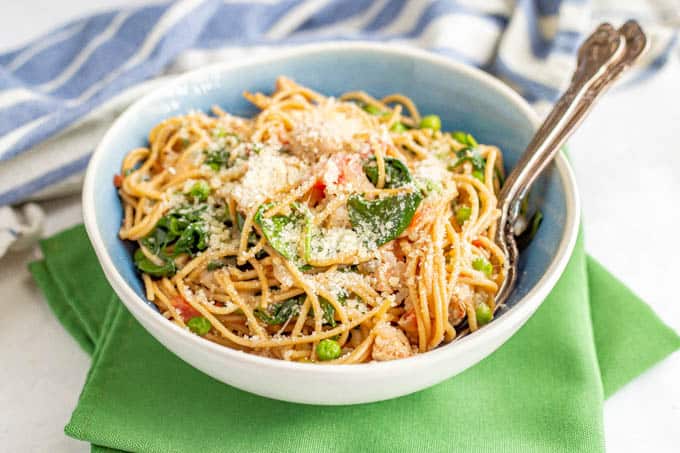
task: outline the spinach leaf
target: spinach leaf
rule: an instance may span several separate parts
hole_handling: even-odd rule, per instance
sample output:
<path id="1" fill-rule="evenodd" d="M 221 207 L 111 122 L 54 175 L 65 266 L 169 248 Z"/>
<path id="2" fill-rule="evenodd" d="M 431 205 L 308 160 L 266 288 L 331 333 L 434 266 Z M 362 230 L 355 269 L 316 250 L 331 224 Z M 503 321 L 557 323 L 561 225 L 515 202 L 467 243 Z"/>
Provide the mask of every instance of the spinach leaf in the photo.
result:
<path id="1" fill-rule="evenodd" d="M 332 327 L 336 327 L 336 322 L 334 318 L 335 310 L 332 304 L 323 297 L 319 297 L 320 304 L 323 314 L 323 318 L 324 324 L 328 324 Z"/>
<path id="2" fill-rule="evenodd" d="M 239 231 L 242 231 L 245 220 L 245 218 L 241 213 L 237 211 L 236 214 L 236 223 Z"/>
<path id="3" fill-rule="evenodd" d="M 257 318 L 269 325 L 278 325 L 283 324 L 293 317 L 299 315 L 301 307 L 306 299 L 306 295 L 300 295 L 276 304 L 270 305 L 267 310 L 257 309 L 253 312 Z M 333 306 L 326 299 L 319 297 L 320 304 L 323 314 L 323 323 L 335 328 L 336 322 L 334 318 L 335 310 Z M 310 316 L 313 314 L 310 311 Z"/>
<path id="4" fill-rule="evenodd" d="M 136 267 L 143 272 L 156 277 L 168 277 L 174 275 L 176 271 L 176 268 L 173 260 L 165 257 L 164 264 L 160 266 L 150 261 L 139 247 L 134 254 L 134 262 Z"/>
<path id="5" fill-rule="evenodd" d="M 188 225 L 181 233 L 175 245 L 173 253 L 175 256 L 184 253 L 192 255 L 197 252 L 205 250 L 207 247 L 207 232 L 205 224 L 202 222 L 195 222 Z"/>
<path id="6" fill-rule="evenodd" d="M 481 172 L 485 172 L 486 161 L 476 149 L 474 150 L 468 148 L 460 150 L 456 153 L 458 159 L 453 165 L 449 166 L 449 170 L 453 170 L 461 165 L 465 162 L 471 162 L 473 169 Z"/>
<path id="7" fill-rule="evenodd" d="M 528 246 L 535 236 L 542 222 L 543 218 L 542 210 L 537 210 L 533 215 L 529 221 L 526 229 L 516 238 L 517 246 L 519 250 L 524 250 Z"/>
<path id="8" fill-rule="evenodd" d="M 241 138 L 235 133 L 228 132 L 221 127 L 216 127 L 212 132 L 213 139 L 218 141 L 216 145 L 208 149 L 204 150 L 205 158 L 203 163 L 208 166 L 214 171 L 219 171 L 220 168 L 229 168 L 229 162 L 232 149 L 241 142 Z M 243 158 L 243 155 L 238 155 L 237 158 Z"/>
<path id="9" fill-rule="evenodd" d="M 204 151 L 206 157 L 203 163 L 207 165 L 214 171 L 218 171 L 222 167 L 228 168 L 228 163 L 230 156 L 230 151 L 225 148 L 208 151 Z"/>
<path id="10" fill-rule="evenodd" d="M 339 289 L 336 294 L 337 299 L 340 304 L 345 305 L 346 301 L 349 296 L 349 292 L 344 288 L 339 288 Z"/>
<path id="11" fill-rule="evenodd" d="M 173 230 L 178 234 L 191 223 L 203 221 L 203 216 L 208 206 L 203 205 L 198 207 L 190 206 L 184 206 L 176 208 L 161 218 L 157 224 L 157 227 L 160 226 Z"/>
<path id="12" fill-rule="evenodd" d="M 364 196 L 356 194 L 349 197 L 347 205 L 350 221 L 354 230 L 370 245 L 380 246 L 398 237 L 409 225 L 423 197 L 421 191 L 415 191 L 409 193 L 386 197 L 368 201 Z"/>
<path id="13" fill-rule="evenodd" d="M 322 310 L 323 314 L 323 323 L 332 327 L 336 327 L 335 313 L 335 309 L 333 305 L 329 301 L 322 297 L 319 297 L 320 306 Z M 347 299 L 349 295 L 346 289 L 340 288 L 336 293 L 336 297 L 340 304 L 345 305 Z"/>
<path id="14" fill-rule="evenodd" d="M 142 240 L 143 244 L 155 254 L 157 254 L 164 249 L 174 243 L 173 257 L 183 253 L 187 253 L 192 255 L 207 248 L 208 234 L 203 215 L 206 209 L 206 205 L 198 208 L 188 207 L 180 207 L 170 212 L 160 219 L 150 234 Z"/>
<path id="15" fill-rule="evenodd" d="M 523 216 L 526 216 L 528 212 L 531 193 L 528 193 L 521 201 L 519 213 L 519 214 Z"/>
<path id="16" fill-rule="evenodd" d="M 171 211 L 159 220 L 153 230 L 146 237 L 142 239 L 142 243 L 153 253 L 156 254 L 176 240 L 189 225 L 193 223 L 202 221 L 201 215 L 204 211 L 205 207 L 194 209 L 186 207 L 182 207 Z"/>
<path id="17" fill-rule="evenodd" d="M 140 241 L 147 249 L 165 263 L 160 266 L 150 261 L 139 248 L 135 253 L 134 261 L 137 268 L 143 272 L 156 277 L 171 276 L 176 272 L 176 267 L 172 259 L 182 253 L 186 253 L 192 255 L 207 248 L 208 234 L 202 215 L 206 208 L 204 206 L 199 208 L 187 207 L 178 208 L 170 212 L 160 219 L 152 231 Z M 167 250 L 172 246 L 172 251 Z"/>
<path id="18" fill-rule="evenodd" d="M 473 172 L 478 172 L 475 174 L 482 174 L 485 172 L 486 162 L 477 149 L 478 143 L 471 134 L 460 131 L 451 132 L 452 137 L 465 147 L 455 152 L 456 154 L 457 160 L 448 166 L 449 171 L 457 168 L 465 162 L 470 162 L 473 168 Z"/>
<path id="19" fill-rule="evenodd" d="M 396 188 L 401 187 L 411 182 L 412 178 L 408 167 L 399 159 L 388 157 L 384 157 L 385 165 L 385 188 Z M 376 186 L 378 181 L 378 169 L 375 157 L 373 157 L 364 163 L 363 169 L 369 180 Z"/>
<path id="20" fill-rule="evenodd" d="M 142 239 L 142 243 L 151 253 L 155 255 L 159 255 L 164 247 L 178 236 L 172 234 L 167 229 L 158 226 Z"/>
<path id="21" fill-rule="evenodd" d="M 267 310 L 257 309 L 253 312 L 258 318 L 267 324 L 272 325 L 277 325 L 282 324 L 300 313 L 300 309 L 306 297 L 305 295 L 300 295 L 276 304 L 270 305 Z"/>
<path id="22" fill-rule="evenodd" d="M 224 261 L 218 260 L 213 260 L 208 263 L 207 268 L 208 271 L 213 271 L 224 267 L 227 265 Z"/>
<path id="23" fill-rule="evenodd" d="M 301 260 L 298 253 L 298 245 L 304 233 L 305 235 L 305 244 L 307 244 L 307 232 L 311 223 L 311 215 L 306 207 L 298 203 L 294 203 L 291 207 L 291 213 L 287 215 L 278 214 L 270 217 L 264 217 L 264 213 L 274 205 L 270 203 L 259 206 L 254 218 L 254 222 L 259 226 L 270 245 L 283 256 L 288 259 L 299 263 Z"/>

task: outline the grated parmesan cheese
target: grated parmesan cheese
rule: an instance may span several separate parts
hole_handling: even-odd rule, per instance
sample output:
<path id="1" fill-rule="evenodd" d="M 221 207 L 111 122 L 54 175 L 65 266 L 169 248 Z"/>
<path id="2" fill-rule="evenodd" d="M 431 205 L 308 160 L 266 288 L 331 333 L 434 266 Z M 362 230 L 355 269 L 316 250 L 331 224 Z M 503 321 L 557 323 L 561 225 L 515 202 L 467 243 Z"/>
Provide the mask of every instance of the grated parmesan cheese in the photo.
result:
<path id="1" fill-rule="evenodd" d="M 248 170 L 240 181 L 233 188 L 232 194 L 241 209 L 248 212 L 282 189 L 296 182 L 301 176 L 301 172 L 290 161 L 291 157 L 283 155 L 271 147 L 267 146 L 258 154 L 251 157 L 248 162 Z"/>
<path id="2" fill-rule="evenodd" d="M 314 258 L 322 260 L 332 258 L 341 253 L 345 254 L 349 253 L 354 254 L 365 254 L 362 238 L 353 230 L 346 228 L 336 228 L 323 229 L 323 234 L 313 236 L 311 243 L 312 254 Z"/>
<path id="3" fill-rule="evenodd" d="M 432 156 L 427 157 L 427 158 L 416 163 L 414 175 L 416 179 L 428 179 L 435 182 L 440 183 L 446 180 L 450 179 L 451 174 L 443 165 L 442 161 Z"/>
<path id="4" fill-rule="evenodd" d="M 343 112 L 337 110 L 337 100 L 330 98 L 313 110 L 303 110 L 292 114 L 295 119 L 294 128 L 290 134 L 290 140 L 293 150 L 301 156 L 314 159 L 321 155 L 330 155 L 352 147 L 356 143 L 355 136 L 359 134 L 368 134 L 369 132 L 364 124 L 357 117 L 349 117 Z"/>

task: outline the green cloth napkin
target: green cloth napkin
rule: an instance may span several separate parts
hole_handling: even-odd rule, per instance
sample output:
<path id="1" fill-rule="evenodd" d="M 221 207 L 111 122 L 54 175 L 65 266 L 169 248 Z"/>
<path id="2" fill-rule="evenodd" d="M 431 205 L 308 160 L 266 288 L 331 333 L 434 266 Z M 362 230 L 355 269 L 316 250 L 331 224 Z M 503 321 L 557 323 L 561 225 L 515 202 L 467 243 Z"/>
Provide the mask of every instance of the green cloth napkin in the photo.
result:
<path id="1" fill-rule="evenodd" d="M 525 326 L 494 354 L 463 373 L 429 389 L 387 402 L 341 407 L 323 407 L 285 403 L 252 395 L 218 382 L 185 364 L 147 334 L 118 300 L 106 281 L 81 225 L 42 242 L 44 259 L 29 266 L 58 319 L 94 360 L 84 388 L 66 430 L 67 435 L 93 443 L 93 451 L 198 452 L 227 451 L 242 452 L 413 451 L 440 452 L 591 452 L 604 450 L 603 401 L 608 395 L 680 347 L 680 338 L 643 303 L 596 262 L 585 256 L 581 238 L 563 276 L 547 300 Z"/>

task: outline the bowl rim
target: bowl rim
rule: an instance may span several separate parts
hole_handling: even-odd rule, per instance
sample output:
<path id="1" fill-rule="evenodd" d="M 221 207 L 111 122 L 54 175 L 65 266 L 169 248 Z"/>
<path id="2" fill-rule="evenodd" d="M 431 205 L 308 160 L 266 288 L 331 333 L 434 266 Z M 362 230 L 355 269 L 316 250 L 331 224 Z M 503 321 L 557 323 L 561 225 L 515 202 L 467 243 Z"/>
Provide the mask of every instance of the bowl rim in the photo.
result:
<path id="1" fill-rule="evenodd" d="M 399 360 L 356 364 L 330 364 L 324 365 L 293 362 L 264 357 L 223 346 L 200 337 L 166 320 L 127 284 L 109 256 L 97 223 L 95 205 L 96 174 L 106 150 L 121 131 L 124 120 L 137 115 L 140 110 L 173 92 L 175 88 L 195 79 L 204 80 L 212 74 L 217 74 L 245 66 L 277 61 L 325 52 L 371 52 L 420 60 L 466 77 L 475 79 L 510 102 L 529 119 L 535 130 L 540 122 L 537 113 L 520 95 L 498 79 L 481 70 L 430 52 L 402 45 L 357 41 L 352 42 L 333 41 L 304 45 L 249 58 L 235 63 L 225 62 L 212 64 L 180 75 L 161 85 L 134 102 L 114 121 L 98 144 L 87 167 L 82 196 L 84 224 L 88 235 L 107 279 L 121 300 L 136 318 L 143 318 L 165 335 L 176 336 L 186 349 L 200 348 L 223 361 L 236 361 L 242 366 L 254 366 L 290 371 L 327 375 L 353 375 L 378 372 L 387 373 L 398 368 L 422 366 L 440 361 L 479 347 L 488 337 L 500 336 L 518 322 L 523 324 L 543 302 L 562 274 L 571 256 L 578 235 L 580 220 L 580 201 L 573 172 L 564 154 L 560 151 L 554 160 L 565 196 L 566 212 L 565 229 L 556 253 L 539 280 L 522 298 L 501 317 L 478 331 L 458 340 L 430 351 Z M 147 331 L 166 347 L 171 349 L 145 326 Z"/>

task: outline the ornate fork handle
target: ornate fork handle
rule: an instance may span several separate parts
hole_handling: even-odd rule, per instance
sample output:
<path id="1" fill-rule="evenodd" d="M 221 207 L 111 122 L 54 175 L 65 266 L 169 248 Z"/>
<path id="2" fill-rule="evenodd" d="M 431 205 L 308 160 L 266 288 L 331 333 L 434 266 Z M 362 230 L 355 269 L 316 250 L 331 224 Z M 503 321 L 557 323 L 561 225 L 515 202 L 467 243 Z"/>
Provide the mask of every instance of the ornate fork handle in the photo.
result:
<path id="1" fill-rule="evenodd" d="M 591 89 L 586 93 L 577 113 L 575 114 L 571 124 L 562 134 L 567 134 L 578 126 L 589 110 L 591 104 L 595 103 L 600 96 L 604 93 L 609 86 L 620 77 L 624 70 L 631 66 L 642 54 L 646 50 L 647 44 L 647 38 L 637 22 L 632 20 L 627 22 L 619 29 L 619 33 L 625 38 L 626 43 L 624 56 L 616 62 L 604 76 L 596 80 Z M 566 137 L 562 141 L 566 141 Z"/>
<path id="2" fill-rule="evenodd" d="M 624 54 L 626 45 L 625 38 L 609 24 L 602 24 L 579 48 L 577 67 L 568 88 L 556 103 L 536 133 L 513 171 L 506 180 L 504 187 L 500 195 L 501 203 L 508 204 L 510 219 L 516 216 L 522 199 L 530 186 L 559 150 L 559 146 L 555 146 L 555 139 L 559 136 L 566 136 L 565 132 L 571 132 L 572 118 L 580 111 L 591 108 L 592 102 L 582 103 L 597 94 L 592 91 L 604 89 L 604 84 L 598 84 Z"/>
<path id="3" fill-rule="evenodd" d="M 512 172 L 507 179 L 500 195 L 500 203 L 501 215 L 498 221 L 496 242 L 509 258 L 506 267 L 506 277 L 496 297 L 497 306 L 505 301 L 514 285 L 516 277 L 517 253 L 514 234 L 514 225 L 518 215 L 521 201 L 526 195 L 531 185 L 552 160 L 563 144 L 591 109 L 597 99 L 642 53 L 646 46 L 646 38 L 638 24 L 630 20 L 618 30 L 606 23 L 599 26 L 593 34 L 579 48 L 577 66 L 569 87 L 557 102 L 540 127 Z"/>

